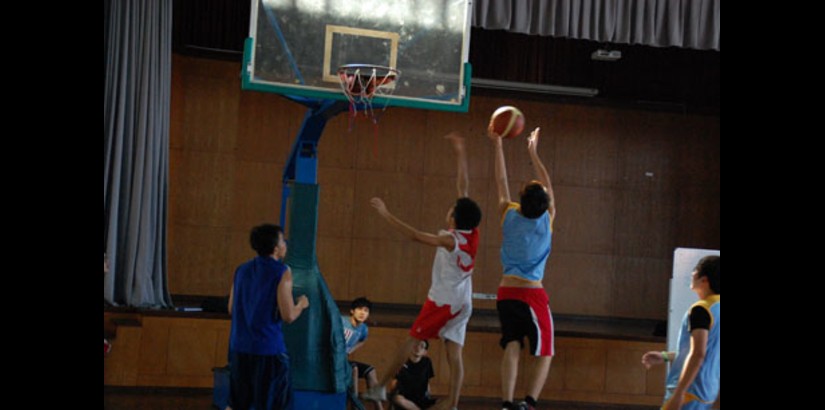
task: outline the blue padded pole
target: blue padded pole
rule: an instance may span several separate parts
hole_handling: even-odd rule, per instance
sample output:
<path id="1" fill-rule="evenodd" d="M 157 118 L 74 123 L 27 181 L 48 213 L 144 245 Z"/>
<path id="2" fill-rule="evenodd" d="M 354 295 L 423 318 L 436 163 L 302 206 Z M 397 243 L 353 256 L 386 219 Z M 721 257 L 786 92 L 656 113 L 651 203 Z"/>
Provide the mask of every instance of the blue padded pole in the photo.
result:
<path id="1" fill-rule="evenodd" d="M 348 110 L 349 103 L 345 101 L 308 99 L 293 99 L 293 101 L 299 102 L 309 107 L 292 147 L 290 154 L 282 175 L 283 187 L 279 221 L 281 226 L 285 226 L 287 205 L 290 194 L 290 184 L 294 182 L 306 184 L 317 184 L 317 146 L 328 120 L 341 113 Z"/>

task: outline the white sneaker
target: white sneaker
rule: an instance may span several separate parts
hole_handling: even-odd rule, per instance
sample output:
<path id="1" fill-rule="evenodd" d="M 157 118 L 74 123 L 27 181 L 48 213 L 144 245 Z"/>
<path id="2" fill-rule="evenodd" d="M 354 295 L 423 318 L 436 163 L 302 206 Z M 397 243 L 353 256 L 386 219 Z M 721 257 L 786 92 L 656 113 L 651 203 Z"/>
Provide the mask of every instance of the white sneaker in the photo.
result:
<path id="1" fill-rule="evenodd" d="M 383 386 L 375 386 L 370 388 L 369 388 L 362 394 L 362 398 L 368 400 L 377 402 L 380 401 L 387 401 L 386 388 Z"/>

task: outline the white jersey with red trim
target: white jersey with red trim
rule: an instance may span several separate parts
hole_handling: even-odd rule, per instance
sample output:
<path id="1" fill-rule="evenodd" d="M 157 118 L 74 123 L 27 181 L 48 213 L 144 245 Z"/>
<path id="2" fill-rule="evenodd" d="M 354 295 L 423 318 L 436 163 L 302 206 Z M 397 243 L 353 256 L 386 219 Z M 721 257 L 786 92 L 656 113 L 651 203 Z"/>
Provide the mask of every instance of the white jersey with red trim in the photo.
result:
<path id="1" fill-rule="evenodd" d="M 455 240 L 455 247 L 451 250 L 441 247 L 437 248 L 432 270 L 432 281 L 428 297 L 440 307 L 448 303 L 451 307 L 451 313 L 455 314 L 461 310 L 463 306 L 472 307 L 472 282 L 471 278 L 474 268 L 474 263 L 479 241 L 479 232 L 478 229 L 440 231 L 438 235 L 451 234 Z"/>

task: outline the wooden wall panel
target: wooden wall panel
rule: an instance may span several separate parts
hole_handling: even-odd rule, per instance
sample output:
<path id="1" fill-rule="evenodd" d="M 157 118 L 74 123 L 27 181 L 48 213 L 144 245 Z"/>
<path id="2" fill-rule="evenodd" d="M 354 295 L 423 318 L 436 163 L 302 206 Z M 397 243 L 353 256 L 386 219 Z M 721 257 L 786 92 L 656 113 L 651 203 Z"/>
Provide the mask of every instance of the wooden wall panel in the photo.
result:
<path id="1" fill-rule="evenodd" d="M 362 135 L 368 131 L 367 137 L 357 137 L 356 165 L 358 169 L 371 171 L 396 172 L 412 175 L 419 175 L 423 172 L 424 139 L 426 135 L 426 114 L 410 109 L 394 109 L 383 112 L 376 130 L 371 123 L 359 124 L 358 134 Z"/>
<path id="2" fill-rule="evenodd" d="M 456 156 L 450 142 L 443 137 L 454 131 L 459 133 L 464 137 L 468 163 L 468 174 L 473 179 L 481 179 L 485 184 L 491 174 L 492 163 L 486 159 L 492 154 L 491 144 L 485 135 L 472 130 L 470 124 L 465 120 L 466 115 L 459 116 L 455 114 L 436 112 L 427 112 L 428 122 L 427 135 L 419 136 L 422 140 L 424 145 L 424 155 L 420 159 L 423 163 L 422 174 L 427 175 L 437 175 L 455 178 L 457 171 Z M 478 196 L 474 192 L 475 184 L 471 184 L 471 197 Z"/>
<path id="3" fill-rule="evenodd" d="M 496 295 L 501 278 L 502 272 L 499 248 L 486 246 L 480 249 L 476 259 L 476 266 L 473 275 L 473 292 Z M 495 309 L 496 305 L 495 300 L 474 300 L 474 309 Z"/>
<path id="4" fill-rule="evenodd" d="M 646 390 L 646 370 L 640 363 L 640 359 L 645 352 L 644 350 L 624 349 L 614 349 L 607 352 L 605 391 L 609 393 L 631 394 L 640 395 L 645 394 Z"/>
<path id="5" fill-rule="evenodd" d="M 139 352 L 140 359 L 138 371 L 141 375 L 162 375 L 166 373 L 166 365 L 168 357 L 169 335 L 169 321 L 160 321 L 149 318 L 145 318 L 142 331 L 143 335 L 140 345 Z"/>
<path id="6" fill-rule="evenodd" d="M 503 351 L 499 345 L 500 335 L 488 333 L 472 333 L 472 338 L 467 340 L 477 340 L 481 347 L 481 355 L 478 357 L 469 357 L 465 356 L 465 360 L 476 360 L 482 363 L 488 362 L 495 363 L 499 363 L 498 367 L 486 364 L 482 366 L 480 382 L 482 386 L 486 387 L 500 385 L 501 381 L 501 374 L 500 365 L 503 355 Z"/>
<path id="7" fill-rule="evenodd" d="M 711 191 L 719 190 L 720 184 L 721 169 L 720 158 L 721 154 L 720 133 L 720 119 L 712 117 L 690 116 L 679 117 L 678 123 L 674 124 L 673 130 L 676 137 L 674 143 L 677 157 L 677 161 L 674 165 L 677 171 L 677 182 L 680 187 L 697 187 Z"/>
<path id="8" fill-rule="evenodd" d="M 657 366 L 645 371 L 646 382 L 645 386 L 647 395 L 659 395 L 663 397 L 665 389 L 665 379 L 667 370 L 665 366 Z M 648 349 L 655 351 L 656 349 Z"/>
<path id="9" fill-rule="evenodd" d="M 142 325 L 119 328 L 113 351 L 104 361 L 104 385 L 187 387 L 208 388 L 212 386 L 212 367 L 225 365 L 230 323 L 228 319 L 197 319 L 185 317 L 164 317 L 148 316 L 143 318 Z M 655 405 L 662 401 L 664 367 L 645 370 L 639 360 L 645 351 L 664 349 L 664 344 L 600 339 L 560 338 L 556 340 L 556 354 L 541 398 L 548 400 L 568 400 L 586 402 Z M 469 332 L 464 346 L 465 382 L 462 391 L 463 396 L 497 398 L 500 394 L 500 365 L 502 350 L 498 344 L 499 334 L 493 333 Z M 407 329 L 371 326 L 368 342 L 349 358 L 374 365 L 379 376 L 386 375 L 393 354 L 407 338 Z M 449 383 L 449 370 L 442 341 L 432 340 L 429 352 L 436 374 L 431 386 L 435 395 L 447 395 Z M 525 349 L 522 353 L 516 397 L 524 396 L 533 361 Z"/>
<path id="10" fill-rule="evenodd" d="M 615 208 L 615 235 L 613 239 L 616 254 L 623 256 L 650 257 L 660 257 L 672 253 L 676 245 L 673 235 L 674 210 L 675 204 L 672 195 L 660 192 L 623 190 L 618 193 Z"/>
<path id="11" fill-rule="evenodd" d="M 432 270 L 432 266 L 436 251 L 434 247 L 424 245 L 410 241 L 404 246 L 410 246 L 418 248 L 418 260 L 414 261 L 407 261 L 412 265 L 417 266 L 411 278 L 415 280 L 410 282 L 411 285 L 409 291 L 414 291 L 414 302 L 419 308 L 427 301 L 429 289 L 431 285 Z M 395 280 L 405 281 L 399 277 Z M 415 288 L 412 287 L 412 283 L 415 283 Z"/>
<path id="12" fill-rule="evenodd" d="M 239 119 L 239 100 L 241 91 L 238 82 L 220 78 L 191 75 L 184 82 L 184 90 L 186 101 L 183 111 L 185 125 L 183 129 L 182 147 L 189 150 L 229 154 L 233 152 L 236 146 L 236 138 Z"/>
<path id="13" fill-rule="evenodd" d="M 256 252 L 251 247 L 249 240 L 250 231 L 252 226 L 243 228 L 233 229 L 230 233 L 230 238 L 227 245 L 228 253 L 227 263 L 223 269 L 221 278 L 215 284 L 216 295 L 221 296 L 228 296 L 234 277 L 234 272 L 238 266 L 250 260 L 256 256 Z M 277 223 L 274 218 L 265 221 L 270 222 Z"/>
<path id="14" fill-rule="evenodd" d="M 352 271 L 350 281 L 350 295 L 361 296 L 366 296 L 374 302 L 406 303 L 415 304 L 418 299 L 419 290 L 418 283 L 423 280 L 430 281 L 430 269 L 425 269 L 421 262 L 426 258 L 422 253 L 426 251 L 420 246 L 414 246 L 406 242 L 390 241 L 379 239 L 354 239 L 353 246 Z"/>
<path id="15" fill-rule="evenodd" d="M 565 370 L 564 377 L 566 390 L 593 392 L 603 391 L 605 387 L 606 352 L 598 346 L 594 345 L 590 346 L 585 345 L 580 347 L 564 347 L 565 351 Z"/>
<path id="16" fill-rule="evenodd" d="M 367 138 L 370 136 L 362 131 L 360 132 L 355 129 L 350 130 L 349 123 L 349 114 L 342 114 L 328 121 L 325 129 L 323 138 L 319 141 L 318 152 L 319 166 L 323 168 L 348 169 L 355 169 L 355 154 L 358 149 L 358 145 L 357 141 L 361 138 Z"/>
<path id="17" fill-rule="evenodd" d="M 185 110 L 185 88 L 184 83 L 186 78 L 189 74 L 189 70 L 181 69 L 182 59 L 173 55 L 172 64 L 172 72 L 170 103 L 170 149 L 173 150 L 183 148 L 183 143 L 185 123 L 184 108 Z"/>
<path id="18" fill-rule="evenodd" d="M 551 309 L 555 312 L 559 313 L 592 315 L 597 316 L 609 316 L 611 312 L 610 297 L 613 284 L 613 272 L 615 268 L 615 261 L 613 257 L 605 255 L 559 252 L 553 255 L 551 269 L 544 281 L 550 300 Z"/>
<path id="19" fill-rule="evenodd" d="M 425 232 L 437 234 L 440 230 L 447 229 L 447 214 L 454 206 L 457 198 L 456 179 L 453 173 L 453 176 L 427 176 L 421 178 L 421 195 L 418 200 L 419 216 L 420 224 L 415 227 Z"/>
<path id="20" fill-rule="evenodd" d="M 421 178 L 399 173 L 385 173 L 358 171 L 356 175 L 356 183 L 354 201 L 354 220 L 358 222 L 353 225 L 353 238 L 360 238 L 392 240 L 400 240 L 405 237 L 395 231 L 381 218 L 370 204 L 370 198 L 379 197 L 383 199 L 389 211 L 403 221 L 413 226 L 420 226 L 420 199 L 423 193 Z"/>
<path id="21" fill-rule="evenodd" d="M 498 188 L 492 176 L 486 183 L 486 198 L 485 205 L 482 209 L 483 215 L 483 220 L 482 225 L 484 229 L 482 234 L 485 246 L 499 249 L 501 245 L 502 233 L 501 229 L 502 215 L 500 211 L 499 205 Z M 511 194 L 511 201 L 518 202 L 518 188 L 514 189 L 512 184 L 509 186 Z"/>
<path id="22" fill-rule="evenodd" d="M 231 324 L 227 322 L 220 322 L 218 327 L 214 329 L 216 341 L 213 360 L 216 367 L 220 367 L 225 366 L 228 362 L 229 343 L 230 335 L 230 328 Z"/>
<path id="23" fill-rule="evenodd" d="M 485 366 L 483 359 L 484 344 L 490 344 L 487 340 L 482 341 L 480 338 L 474 338 L 471 340 L 466 340 L 463 348 L 462 355 L 463 359 L 468 359 L 463 361 L 464 369 L 464 381 L 463 385 L 467 388 L 482 387 L 482 373 Z M 449 387 L 449 378 L 445 378 L 446 384 Z M 442 372 L 447 376 L 450 372 Z M 446 360 L 446 354 L 444 356 Z"/>
<path id="24" fill-rule="evenodd" d="M 612 316 L 634 318 L 644 318 L 666 320 L 668 307 L 669 281 L 672 269 L 672 261 L 665 259 L 618 257 L 612 283 L 610 302 L 611 306 L 609 310 Z"/>
<path id="25" fill-rule="evenodd" d="M 334 299 L 348 301 L 353 299 L 359 296 L 350 293 L 351 280 L 357 282 L 364 279 L 356 276 L 352 268 L 352 247 L 353 240 L 348 237 L 319 237 L 317 244 L 317 251 L 319 266 L 321 272 L 325 280 Z M 362 287 L 357 287 L 356 290 L 362 290 Z"/>
<path id="26" fill-rule="evenodd" d="M 467 138 L 472 197 L 481 204 L 484 215 L 475 291 L 494 293 L 499 279 L 500 218 L 494 177 L 492 148 L 485 131 L 491 113 L 500 105 L 516 105 L 526 114 L 525 134 L 504 142 L 512 199 L 533 173 L 526 150 L 526 134 L 538 125 L 543 128 L 539 151 L 553 178 L 559 210 L 548 276 L 566 285 L 565 295 L 588 294 L 592 278 L 585 264 L 557 271 L 566 254 L 593 255 L 594 261 L 614 260 L 614 278 L 635 274 L 634 280 L 651 281 L 640 286 L 648 303 L 636 302 L 639 289 L 621 281 L 613 290 L 588 303 L 574 304 L 567 313 L 662 319 L 666 288 L 660 275 L 668 275 L 674 246 L 720 248 L 720 118 L 474 95 L 467 114 L 393 108 L 381 113 L 377 129 L 361 116 L 352 122 L 346 113 L 329 121 L 319 147 L 321 198 L 319 221 L 319 255 L 326 278 L 340 300 L 381 291 L 386 279 L 409 286 L 402 295 L 382 292 L 382 302 L 421 303 L 428 287 L 432 254 L 397 234 L 369 206 L 370 197 L 383 196 L 393 212 L 407 222 L 428 231 L 440 228 L 455 182 L 455 156 L 442 135 L 457 129 Z M 239 91 L 238 64 L 175 56 L 173 63 L 169 213 L 169 276 L 172 293 L 226 295 L 234 267 L 253 256 L 246 241 L 250 227 L 259 223 L 278 219 L 281 170 L 306 108 L 276 95 Z M 383 257 L 358 249 L 372 241 L 397 243 L 383 246 L 398 255 L 415 258 L 392 272 L 380 272 L 390 266 Z M 494 302 L 477 301 L 477 308 L 493 308 Z M 364 282 L 367 273 L 378 282 Z M 368 249 L 379 250 L 374 242 Z"/>
<path id="27" fill-rule="evenodd" d="M 228 294 L 226 272 L 230 269 L 227 259 L 227 248 L 230 244 L 230 236 L 228 228 L 218 227 L 179 225 L 172 225 L 169 230 L 174 232 L 174 241 L 170 240 L 169 247 L 168 279 L 171 293 L 196 294 L 212 294 L 220 288 L 222 294 Z"/>
<path id="28" fill-rule="evenodd" d="M 287 101 L 284 97 L 274 94 L 250 92 L 241 92 L 239 103 L 236 156 L 237 160 L 278 164 L 279 168 L 276 175 L 267 175 L 266 178 L 274 178 L 279 182 L 283 166 L 286 161 L 296 135 L 300 128 L 306 109 L 301 105 Z"/>
<path id="29" fill-rule="evenodd" d="M 142 365 L 141 347 L 143 342 L 142 339 L 143 333 L 141 327 L 122 327 L 118 329 L 116 343 L 109 354 L 104 357 L 104 385 L 121 386 L 131 386 L 136 385 L 139 371 Z"/>
<path id="30" fill-rule="evenodd" d="M 354 200 L 355 191 L 356 173 L 351 170 L 332 168 L 320 168 L 318 179 L 320 190 L 319 218 L 318 237 L 351 238 L 353 234 L 353 225 L 356 223 L 353 218 L 355 205 Z"/>
<path id="31" fill-rule="evenodd" d="M 560 392 L 565 391 L 565 376 L 567 364 L 566 356 L 567 356 L 565 349 L 559 349 L 558 337 L 555 342 L 555 354 L 551 362 L 551 366 L 542 396 L 545 397 L 553 397 Z"/>
<path id="32" fill-rule="evenodd" d="M 636 190 L 649 190 L 661 192 L 674 190 L 677 171 L 673 165 L 676 157 L 674 140 L 674 125 L 679 126 L 672 121 L 665 121 L 661 119 L 662 115 L 648 112 L 625 112 L 617 123 L 617 127 L 613 131 L 619 138 L 618 142 L 619 156 L 619 186 L 625 189 Z"/>
<path id="33" fill-rule="evenodd" d="M 715 191 L 705 189 L 698 187 L 688 187 L 677 192 L 675 198 L 676 206 L 674 222 L 674 246 L 713 249 L 720 249 L 721 243 L 721 199 L 719 190 Z M 717 232 L 712 238 L 708 237 L 707 232 Z"/>
<path id="34" fill-rule="evenodd" d="M 557 184 L 567 186 L 602 188 L 614 187 L 618 180 L 618 157 L 619 153 L 618 138 L 612 131 L 618 124 L 618 113 L 602 108 L 594 108 L 581 117 L 559 118 L 563 132 L 556 136 L 556 155 L 554 163 L 554 180 Z"/>
<path id="35" fill-rule="evenodd" d="M 176 162 L 174 169 L 176 172 L 170 174 L 170 209 L 170 215 L 174 215 L 175 220 L 170 222 L 194 226 L 228 226 L 231 220 L 232 202 L 231 196 L 233 191 L 235 170 L 236 165 L 231 155 L 227 154 L 188 150 L 178 153 L 172 153 L 172 157 Z"/>
<path id="36" fill-rule="evenodd" d="M 612 254 L 618 245 L 614 241 L 617 193 L 613 190 L 605 190 L 562 186 L 558 186 L 554 189 L 557 206 L 557 214 L 553 228 L 553 247 L 554 251 L 606 254 Z"/>
<path id="37" fill-rule="evenodd" d="M 282 187 L 279 176 L 284 165 L 266 162 L 235 161 L 235 174 L 232 194 L 231 219 L 233 229 L 248 231 L 254 226 L 264 223 L 278 223 L 279 210 L 281 205 Z"/>
<path id="38" fill-rule="evenodd" d="M 193 376 L 209 374 L 213 366 L 217 340 L 215 332 L 195 325 L 191 326 L 174 326 L 169 329 L 169 343 L 166 373 L 175 376 Z"/>

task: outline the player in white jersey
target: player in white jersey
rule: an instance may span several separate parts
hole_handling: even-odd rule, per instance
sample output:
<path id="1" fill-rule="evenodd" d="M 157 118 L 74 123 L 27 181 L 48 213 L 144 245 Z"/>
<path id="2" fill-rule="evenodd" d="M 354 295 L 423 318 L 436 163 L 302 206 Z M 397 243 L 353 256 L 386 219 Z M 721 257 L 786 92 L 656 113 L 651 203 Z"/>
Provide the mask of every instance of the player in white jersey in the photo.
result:
<path id="1" fill-rule="evenodd" d="M 414 345 L 420 341 L 435 338 L 443 338 L 450 368 L 450 387 L 448 399 L 436 404 L 435 409 L 454 409 L 458 404 L 463 376 L 462 350 L 466 332 L 466 326 L 472 312 L 472 275 L 479 238 L 478 226 L 481 220 L 481 208 L 471 199 L 467 197 L 469 184 L 464 139 L 455 132 L 445 136 L 450 140 L 457 155 L 458 169 L 458 198 L 447 214 L 447 229 L 435 234 L 421 232 L 402 221 L 389 212 L 381 198 L 373 198 L 370 203 L 392 227 L 411 239 L 437 248 L 432 271 L 432 281 L 427 300 L 409 333 L 410 337 L 398 350 L 390 368 L 382 380 L 378 389 L 370 389 L 363 397 L 370 398 L 386 397 L 385 387 L 396 372 L 401 368 Z"/>

